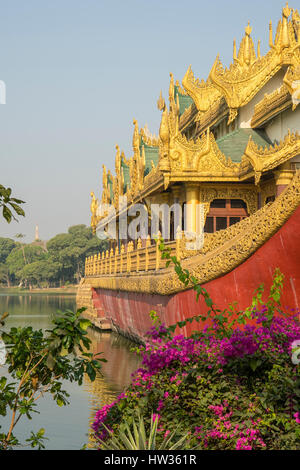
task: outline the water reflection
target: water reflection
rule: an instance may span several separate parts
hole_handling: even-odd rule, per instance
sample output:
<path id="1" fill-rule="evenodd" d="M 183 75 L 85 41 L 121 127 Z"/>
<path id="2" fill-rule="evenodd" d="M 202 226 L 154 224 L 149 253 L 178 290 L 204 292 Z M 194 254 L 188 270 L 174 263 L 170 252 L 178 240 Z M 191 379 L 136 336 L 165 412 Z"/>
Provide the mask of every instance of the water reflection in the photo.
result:
<path id="1" fill-rule="evenodd" d="M 120 393 L 126 389 L 130 382 L 131 374 L 140 366 L 140 359 L 134 353 L 130 353 L 130 349 L 133 345 L 130 341 L 113 333 L 100 333 L 94 330 L 89 330 L 89 337 L 92 341 L 92 350 L 94 353 L 103 352 L 102 357 L 106 358 L 109 362 L 103 363 L 102 372 L 103 376 L 98 376 L 93 383 L 86 376 L 85 381 L 86 388 L 88 392 L 90 408 L 91 413 L 89 422 L 92 423 L 97 410 L 104 405 L 112 403 Z M 89 438 L 89 447 L 94 447 L 94 442 L 90 435 Z"/>
<path id="2" fill-rule="evenodd" d="M 46 434 L 49 439 L 46 443 L 46 449 L 78 449 L 89 440 L 90 425 L 97 410 L 105 404 L 111 403 L 126 387 L 129 383 L 132 372 L 139 367 L 139 358 L 129 350 L 133 345 L 130 341 L 112 333 L 101 333 L 91 329 L 88 333 L 92 342 L 91 349 L 94 353 L 102 351 L 108 362 L 103 364 L 102 372 L 103 376 L 98 377 L 92 384 L 86 377 L 84 383 L 80 388 L 75 384 L 65 383 L 65 388 L 70 394 L 70 406 L 60 408 L 49 398 L 45 398 L 40 401 L 39 406 L 40 415 L 35 415 L 29 423 L 24 419 L 19 421 L 17 434 L 21 441 L 27 438 L 30 430 L 36 431 L 45 426 Z M 76 309 L 75 296 L 69 295 L 45 295 L 41 294 L 27 295 L 11 295 L 0 293 L 0 312 L 9 311 L 7 327 L 29 325 L 37 329 L 47 329 L 51 324 L 51 319 L 57 310 Z M 8 419 L 0 417 L 0 424 L 5 429 Z"/>

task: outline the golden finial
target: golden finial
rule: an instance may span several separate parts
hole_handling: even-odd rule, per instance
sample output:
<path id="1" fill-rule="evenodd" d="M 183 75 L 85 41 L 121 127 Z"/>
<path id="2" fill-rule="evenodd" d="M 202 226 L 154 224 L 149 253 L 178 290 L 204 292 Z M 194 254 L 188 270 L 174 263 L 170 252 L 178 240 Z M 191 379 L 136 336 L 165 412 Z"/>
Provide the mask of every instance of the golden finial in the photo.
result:
<path id="1" fill-rule="evenodd" d="M 262 41 L 258 40 L 257 49 L 257 58 L 260 59 L 261 57 L 261 46 L 260 48 L 261 44 L 261 42 Z"/>
<path id="2" fill-rule="evenodd" d="M 117 175 L 120 170 L 121 159 L 120 156 L 120 149 L 117 143 L 115 147 L 117 152 L 116 155 L 115 160 L 115 164 L 116 174 L 117 172 Z"/>
<path id="3" fill-rule="evenodd" d="M 173 73 L 170 73 L 170 77 L 169 94 L 169 100 L 171 101 L 174 97 L 174 78 Z"/>
<path id="4" fill-rule="evenodd" d="M 288 18 L 290 15 L 292 10 L 290 7 L 289 9 L 288 2 L 286 2 L 286 6 L 283 8 L 282 13 L 285 18 Z"/>
<path id="5" fill-rule="evenodd" d="M 165 107 L 165 101 L 163 97 L 162 96 L 162 91 L 160 91 L 160 95 L 158 100 L 157 103 L 158 108 L 161 112 Z"/>
<path id="6" fill-rule="evenodd" d="M 288 17 L 290 16 L 291 12 L 291 10 L 288 5 L 288 1 L 285 8 L 283 8 L 282 13 L 282 23 L 281 40 L 281 44 L 282 48 L 285 48 L 290 46 L 290 41 L 288 27 Z"/>
<path id="7" fill-rule="evenodd" d="M 133 123 L 135 127 L 134 129 L 133 138 L 133 148 L 135 152 L 137 152 L 139 148 L 139 132 L 138 123 L 136 119 L 133 119 Z"/>
<path id="8" fill-rule="evenodd" d="M 162 117 L 159 131 L 159 135 L 161 139 L 161 140 L 165 145 L 169 140 L 169 132 L 168 115 L 167 110 L 165 107 L 162 114 Z"/>
<path id="9" fill-rule="evenodd" d="M 272 21 L 270 21 L 269 26 L 269 47 L 272 48 L 273 46 L 273 32 Z"/>
<path id="10" fill-rule="evenodd" d="M 237 50 L 236 43 L 236 39 L 234 39 L 233 44 L 233 58 L 235 62 L 237 59 Z"/>
<path id="11" fill-rule="evenodd" d="M 102 177 L 103 183 L 103 188 L 106 188 L 107 186 L 107 172 L 106 167 L 103 163 L 102 167 L 103 171 L 103 179 Z"/>
<path id="12" fill-rule="evenodd" d="M 250 27 L 250 23 L 248 20 L 248 25 L 245 29 L 246 37 L 245 36 L 244 51 L 244 60 L 247 65 L 249 65 L 251 61 L 251 57 L 250 38 L 251 40 L 250 35 L 252 31 L 252 28 Z"/>
<path id="13" fill-rule="evenodd" d="M 248 21 L 248 24 L 246 28 L 245 27 L 245 32 L 247 36 L 251 36 L 250 35 L 252 31 L 252 27 L 250 27 L 250 21 Z"/>

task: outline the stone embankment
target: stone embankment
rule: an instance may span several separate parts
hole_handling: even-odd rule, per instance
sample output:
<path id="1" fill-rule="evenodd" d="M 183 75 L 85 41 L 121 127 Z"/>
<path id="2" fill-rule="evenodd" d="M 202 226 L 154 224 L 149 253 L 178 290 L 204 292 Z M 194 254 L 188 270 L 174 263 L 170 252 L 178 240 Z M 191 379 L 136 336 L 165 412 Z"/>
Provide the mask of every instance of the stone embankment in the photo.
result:
<path id="1" fill-rule="evenodd" d="M 112 329 L 111 323 L 107 319 L 94 290 L 90 284 L 84 279 L 80 283 L 77 291 L 76 300 L 77 308 L 85 307 L 87 309 L 83 312 L 83 316 L 91 321 L 95 327 L 104 331 L 107 331 Z"/>

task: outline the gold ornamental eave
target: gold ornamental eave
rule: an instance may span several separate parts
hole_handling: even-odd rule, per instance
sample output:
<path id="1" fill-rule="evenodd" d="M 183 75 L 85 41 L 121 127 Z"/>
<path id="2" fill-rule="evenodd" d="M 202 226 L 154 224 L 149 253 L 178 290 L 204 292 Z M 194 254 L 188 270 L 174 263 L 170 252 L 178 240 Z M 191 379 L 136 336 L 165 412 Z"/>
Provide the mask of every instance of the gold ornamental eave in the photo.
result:
<path id="1" fill-rule="evenodd" d="M 215 86 L 218 88 L 225 98 L 228 106 L 231 112 L 229 119 L 228 124 L 237 116 L 237 110 L 241 107 L 245 106 L 258 92 L 281 68 L 281 61 L 279 55 L 271 50 L 266 56 L 257 61 L 248 69 L 243 69 L 237 64 L 232 65 L 230 69 L 225 72 L 218 56 L 215 62 L 210 73 L 210 77 Z"/>
<path id="2" fill-rule="evenodd" d="M 202 113 L 207 111 L 215 102 L 221 98 L 221 93 L 209 80 L 206 82 L 195 79 L 194 75 L 192 70 L 190 65 L 182 81 L 182 83 L 188 95 L 190 95 L 194 102 L 198 111 Z"/>
<path id="3" fill-rule="evenodd" d="M 217 183 L 232 182 L 236 182 L 236 183 L 240 182 L 240 177 L 236 175 L 232 174 L 233 175 L 225 174 L 217 174 L 213 175 L 209 174 L 205 175 L 206 174 L 188 173 L 187 172 L 182 174 L 174 174 L 170 175 L 169 181 L 170 183 L 181 182 L 209 183 L 213 182 Z"/>
<path id="4" fill-rule="evenodd" d="M 297 28 L 299 14 L 294 11 L 292 19 L 288 19 L 292 11 L 287 5 L 282 11 L 282 18 L 278 23 L 275 39 L 273 42 L 273 34 L 272 23 L 270 23 L 269 30 L 269 42 L 270 50 L 265 56 L 261 57 L 260 52 L 260 41 L 258 45 L 257 55 L 255 52 L 253 41 L 250 35 L 252 30 L 249 24 L 245 30 L 245 36 L 242 41 L 237 55 L 235 40 L 234 43 L 234 49 L 233 62 L 228 69 L 224 69 L 218 55 L 209 75 L 209 80 L 220 92 L 225 98 L 230 110 L 228 124 L 236 118 L 239 108 L 248 104 L 260 89 L 283 67 L 288 66 L 295 71 L 300 64 L 300 52 L 299 25 Z"/>
<path id="5" fill-rule="evenodd" d="M 267 171 L 272 170 L 298 155 L 300 155 L 300 135 L 297 133 L 290 133 L 290 130 L 283 140 L 278 145 L 270 146 L 264 149 L 257 146 L 250 136 L 243 158 L 243 163 L 249 161 L 254 170 L 256 185 L 259 181 L 262 173 Z"/>
<path id="6" fill-rule="evenodd" d="M 274 202 L 265 206 L 248 218 L 221 232 L 216 233 L 222 242 L 222 237 L 226 242 L 204 255 L 195 255 L 188 259 L 182 261 L 183 268 L 188 270 L 202 284 L 227 274 L 249 258 L 259 248 L 278 231 L 300 205 L 300 171 L 298 171 L 290 184 Z M 113 276 L 91 277 L 85 278 L 85 282 L 95 288 L 154 294 L 171 295 L 191 288 L 191 286 L 183 286 L 174 272 L 170 268 L 160 270 L 154 274 L 141 273 Z M 232 238 L 226 240 L 226 232 L 231 229 L 233 234 Z"/>
<path id="7" fill-rule="evenodd" d="M 283 85 L 278 89 L 276 89 L 272 94 L 266 94 L 262 100 L 255 106 L 254 113 L 251 120 L 251 128 L 257 128 L 262 127 L 265 123 L 279 114 L 292 106 L 292 99 L 290 94 L 285 85 Z"/>

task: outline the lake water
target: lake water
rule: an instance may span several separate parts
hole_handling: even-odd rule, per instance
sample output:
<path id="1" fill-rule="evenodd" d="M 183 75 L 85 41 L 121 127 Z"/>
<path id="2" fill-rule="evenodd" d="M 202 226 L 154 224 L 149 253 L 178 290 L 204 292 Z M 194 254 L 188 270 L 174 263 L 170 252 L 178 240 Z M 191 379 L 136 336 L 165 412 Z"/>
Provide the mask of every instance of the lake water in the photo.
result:
<path id="1" fill-rule="evenodd" d="M 31 421 L 22 417 L 16 427 L 15 435 L 23 442 L 30 434 L 31 430 L 35 432 L 41 428 L 45 428 L 45 436 L 49 439 L 46 443 L 46 449 L 58 449 L 71 450 L 80 449 L 84 444 L 89 442 L 90 425 L 97 410 L 105 404 L 111 403 L 126 387 L 130 382 L 130 376 L 139 366 L 140 362 L 138 357 L 130 351 L 133 343 L 113 333 L 103 333 L 90 329 L 89 336 L 92 341 L 91 349 L 94 353 L 103 351 L 103 356 L 109 361 L 102 368 L 103 377 L 99 377 L 92 383 L 86 378 L 81 386 L 71 383 L 65 383 L 65 388 L 70 394 L 69 400 L 71 404 L 64 407 L 58 407 L 50 397 L 39 399 L 38 410 L 41 414 L 34 414 Z M 76 310 L 75 295 L 31 294 L 13 295 L 0 291 L 0 314 L 6 311 L 10 313 L 6 323 L 6 329 L 15 326 L 25 326 L 30 325 L 36 329 L 48 329 L 51 325 L 51 317 L 58 309 L 62 311 L 66 309 Z M 7 428 L 8 419 L 0 416 L 0 424 L 3 430 Z M 0 377 L 2 372 L 0 367 Z"/>

